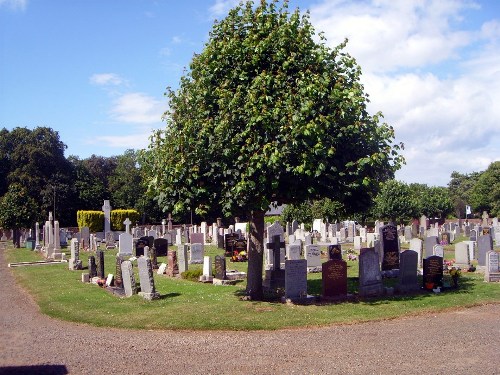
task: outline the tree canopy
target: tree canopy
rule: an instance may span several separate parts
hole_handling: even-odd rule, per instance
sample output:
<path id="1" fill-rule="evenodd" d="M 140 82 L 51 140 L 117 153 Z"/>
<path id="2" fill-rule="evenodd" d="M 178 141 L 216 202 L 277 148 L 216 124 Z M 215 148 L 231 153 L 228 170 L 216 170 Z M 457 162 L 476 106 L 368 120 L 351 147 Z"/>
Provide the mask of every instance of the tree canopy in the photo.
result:
<path id="1" fill-rule="evenodd" d="M 247 291 L 257 299 L 261 294 L 263 214 L 272 202 L 290 203 L 326 197 L 347 205 L 356 204 L 375 192 L 379 182 L 391 178 L 402 161 L 398 145 L 393 144 L 394 132 L 392 127 L 380 122 L 381 114 L 371 115 L 365 110 L 368 99 L 360 82 L 361 69 L 353 58 L 343 51 L 345 42 L 333 49 L 328 48 L 322 35 L 317 42 L 308 14 L 301 15 L 298 9 L 290 13 L 286 2 L 262 0 L 256 7 L 249 1 L 231 10 L 226 18 L 214 24 L 209 40 L 200 54 L 195 55 L 177 90 L 168 89 L 169 111 L 165 114 L 166 128 L 155 133 L 148 151 L 143 155 L 150 178 L 149 190 L 166 209 L 181 212 L 194 208 L 200 214 L 214 209 L 227 215 L 253 211 L 250 246 L 249 280 Z"/>

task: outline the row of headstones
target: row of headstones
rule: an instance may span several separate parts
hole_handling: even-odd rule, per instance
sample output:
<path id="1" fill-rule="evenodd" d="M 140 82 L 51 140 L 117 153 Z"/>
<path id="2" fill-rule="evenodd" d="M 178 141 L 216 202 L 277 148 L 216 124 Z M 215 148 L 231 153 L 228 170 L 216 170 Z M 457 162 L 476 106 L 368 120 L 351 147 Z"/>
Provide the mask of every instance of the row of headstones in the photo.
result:
<path id="1" fill-rule="evenodd" d="M 432 256 L 424 259 L 423 280 L 420 286 L 418 279 L 418 254 L 414 251 L 408 250 L 401 253 L 397 290 L 401 293 L 407 293 L 417 290 L 421 287 L 428 289 L 442 286 L 443 272 L 443 258 L 438 256 Z M 379 259 L 379 255 L 374 248 L 362 248 L 359 258 L 359 287 L 358 292 L 361 297 L 373 297 L 383 295 L 386 290 L 383 285 Z M 347 279 L 347 261 L 334 259 L 322 263 L 322 298 L 339 298 L 347 296 L 348 292 Z M 284 274 L 285 298 L 294 299 L 304 298 L 307 294 L 307 260 L 286 260 Z"/>

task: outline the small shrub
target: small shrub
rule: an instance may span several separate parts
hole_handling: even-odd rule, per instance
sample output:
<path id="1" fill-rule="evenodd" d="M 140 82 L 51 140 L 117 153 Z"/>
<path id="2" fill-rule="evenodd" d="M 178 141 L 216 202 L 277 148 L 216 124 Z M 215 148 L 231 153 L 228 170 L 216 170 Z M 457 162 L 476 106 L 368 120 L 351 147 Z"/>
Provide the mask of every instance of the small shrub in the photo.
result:
<path id="1" fill-rule="evenodd" d="M 199 279 L 199 277 L 203 275 L 203 271 L 200 269 L 196 269 L 198 270 L 188 270 L 182 273 L 181 274 L 181 278 L 193 281 L 198 281 Z"/>

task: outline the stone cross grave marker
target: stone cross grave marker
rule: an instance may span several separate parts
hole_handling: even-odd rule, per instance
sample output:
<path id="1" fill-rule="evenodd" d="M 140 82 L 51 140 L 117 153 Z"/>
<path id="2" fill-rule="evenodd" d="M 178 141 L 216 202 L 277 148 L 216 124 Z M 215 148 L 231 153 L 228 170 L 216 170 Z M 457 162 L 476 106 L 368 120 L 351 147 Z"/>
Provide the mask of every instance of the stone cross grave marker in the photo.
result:
<path id="1" fill-rule="evenodd" d="M 123 223 L 126 227 L 125 232 L 120 234 L 119 237 L 119 254 L 122 255 L 132 255 L 133 251 L 133 237 L 131 233 L 130 232 L 130 226 L 131 222 L 128 217 Z"/>
<path id="2" fill-rule="evenodd" d="M 272 254 L 273 264 L 273 270 L 279 270 L 281 269 L 280 264 L 281 266 L 281 249 L 286 247 L 285 246 L 285 242 L 281 240 L 281 239 L 280 235 L 275 235 L 273 238 L 273 242 L 271 243 L 267 243 L 267 249 L 270 250 L 270 254 Z"/>

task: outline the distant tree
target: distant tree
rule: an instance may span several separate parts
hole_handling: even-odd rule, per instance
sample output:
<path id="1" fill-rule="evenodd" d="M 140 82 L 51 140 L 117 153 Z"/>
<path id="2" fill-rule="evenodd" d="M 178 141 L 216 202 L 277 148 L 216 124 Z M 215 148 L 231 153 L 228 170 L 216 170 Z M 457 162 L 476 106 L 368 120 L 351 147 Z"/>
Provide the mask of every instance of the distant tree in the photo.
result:
<path id="1" fill-rule="evenodd" d="M 71 179 L 72 167 L 64 155 L 65 145 L 59 138 L 58 132 L 46 127 L 38 127 L 32 130 L 18 127 L 10 131 L 3 129 L 0 133 L 0 156 L 2 175 L 0 179 L 0 192 L 5 193 L 8 185 L 16 183 L 22 185 L 28 195 L 35 203 L 34 209 L 37 214 L 37 220 L 47 217 L 48 211 L 53 211 L 54 199 L 54 186 L 56 190 L 56 197 L 60 206 L 66 209 L 59 212 L 62 224 L 66 224 L 75 219 L 66 214 L 71 211 L 71 206 L 75 196 Z"/>
<path id="2" fill-rule="evenodd" d="M 414 218 L 419 214 L 419 204 L 410 186 L 403 182 L 395 180 L 389 180 L 383 184 L 382 188 L 375 198 L 373 210 L 376 217 L 383 219 L 389 220 L 395 223 L 405 223 Z"/>
<path id="3" fill-rule="evenodd" d="M 417 214 L 419 215 L 423 214 L 428 217 L 437 218 L 445 218 L 453 212 L 453 206 L 450 197 L 448 188 L 444 187 L 430 187 L 425 184 L 414 184 L 416 183 L 408 185 L 414 196 L 414 201 L 416 201 L 418 205 Z"/>
<path id="4" fill-rule="evenodd" d="M 116 156 L 116 166 L 109 177 L 109 187 L 111 195 L 111 202 L 114 208 L 129 209 L 133 208 L 137 209 L 139 201 L 145 193 L 145 188 L 142 183 L 142 178 L 140 172 L 137 156 L 137 152 L 133 150 L 126 150 L 123 155 Z"/>
<path id="5" fill-rule="evenodd" d="M 26 188 L 24 188 L 21 184 L 13 183 L 9 187 L 6 193 L 0 199 L 0 227 L 4 229 L 10 229 L 14 230 L 14 236 L 13 241 L 16 247 L 19 247 L 20 243 L 19 229 L 32 227 L 36 221 L 37 211 L 37 204 L 29 195 Z"/>
<path id="6" fill-rule="evenodd" d="M 473 172 L 469 174 L 462 174 L 458 172 L 454 171 L 451 175 L 451 179 L 448 185 L 448 190 L 451 202 L 454 208 L 454 211 L 457 218 L 465 218 L 466 206 L 471 204 L 471 200 L 470 195 L 472 189 L 476 183 L 480 175 L 480 172 Z"/>
<path id="7" fill-rule="evenodd" d="M 491 217 L 500 215 L 500 161 L 495 161 L 488 166 L 487 170 L 481 173 L 470 192 L 470 202 L 475 212 L 480 213 L 483 211 L 487 211 Z"/>
<path id="8" fill-rule="evenodd" d="M 320 218 L 329 222 L 332 223 L 336 221 L 340 221 L 346 217 L 345 209 L 343 204 L 337 201 L 335 201 L 329 198 L 324 198 L 319 200 L 315 200 L 312 204 L 311 210 L 312 212 L 313 218 Z"/>
<path id="9" fill-rule="evenodd" d="M 286 1 L 278 10 L 278 1 L 262 1 L 256 7 L 251 1 L 232 9 L 224 20 L 215 23 L 204 50 L 193 58 L 188 73 L 182 77 L 178 91 L 168 91 L 170 109 L 165 115 L 166 129 L 155 132 L 144 164 L 148 169 L 150 191 L 156 195 L 161 206 L 174 212 L 188 212 L 191 206 L 198 214 L 217 210 L 227 216 L 246 213 L 251 217 L 247 293 L 251 299 L 262 299 L 262 281 L 264 214 L 271 202 L 290 204 L 328 197 L 349 207 L 362 201 L 368 201 L 378 188 L 378 183 L 392 177 L 402 160 L 398 153 L 399 146 L 393 144 L 394 134 L 392 127 L 380 123 L 381 115 L 369 115 L 365 106 L 368 100 L 360 81 L 361 70 L 354 59 L 343 51 L 345 43 L 332 50 L 327 47 L 322 36 L 316 37 L 308 14 L 301 16 L 298 9 L 290 15 Z"/>
<path id="10" fill-rule="evenodd" d="M 311 202 L 307 201 L 302 203 L 296 204 L 289 204 L 285 206 L 282 213 L 282 217 L 285 222 L 291 222 L 295 220 L 299 223 L 304 223 L 307 227 L 306 229 L 310 230 L 313 220 L 312 207 Z"/>

